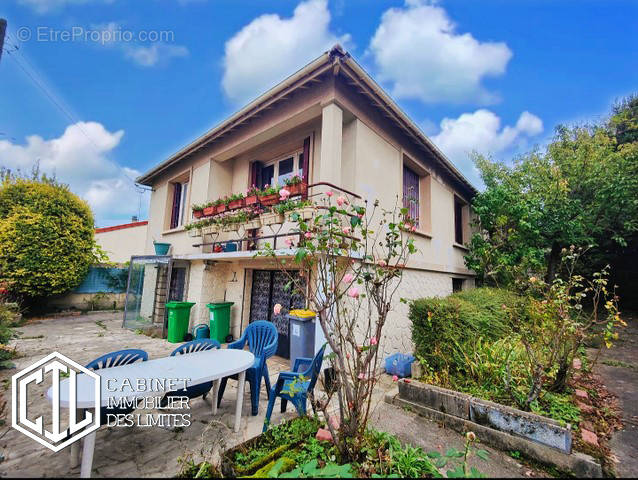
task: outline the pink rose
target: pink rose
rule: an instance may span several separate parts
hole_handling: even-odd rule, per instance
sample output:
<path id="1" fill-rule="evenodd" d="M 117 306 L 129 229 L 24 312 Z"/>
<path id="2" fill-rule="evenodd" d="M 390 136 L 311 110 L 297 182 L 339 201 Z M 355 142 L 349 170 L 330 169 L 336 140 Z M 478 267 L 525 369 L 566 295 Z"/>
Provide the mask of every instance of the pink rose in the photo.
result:
<path id="1" fill-rule="evenodd" d="M 347 295 L 352 298 L 358 298 L 359 296 L 359 292 L 357 287 L 352 287 L 347 291 Z"/>
<path id="2" fill-rule="evenodd" d="M 313 237 L 312 233 L 310 232 L 306 232 L 304 235 L 305 238 L 308 239 L 312 239 Z"/>
<path id="3" fill-rule="evenodd" d="M 378 342 L 376 337 L 372 337 L 370 340 L 370 345 L 377 345 Z"/>
<path id="4" fill-rule="evenodd" d="M 411 231 L 414 232 L 418 229 L 417 228 L 416 225 L 412 225 L 411 227 Z"/>
<path id="5" fill-rule="evenodd" d="M 343 278 L 343 282 L 347 283 L 351 283 L 353 281 L 354 277 L 352 274 L 348 273 L 346 274 L 345 274 Z"/>
<path id="6" fill-rule="evenodd" d="M 326 196 L 331 197 L 333 196 L 333 192 L 331 191 L 327 191 L 326 194 Z"/>
<path id="7" fill-rule="evenodd" d="M 285 201 L 290 195 L 290 191 L 284 188 L 283 187 L 279 192 L 280 198 L 280 200 Z"/>
<path id="8" fill-rule="evenodd" d="M 273 308 L 273 311 L 275 315 L 279 315 L 282 309 L 282 305 L 280 304 L 275 304 Z"/>
<path id="9" fill-rule="evenodd" d="M 361 372 L 358 376 L 359 379 L 361 380 L 365 378 L 365 375 L 362 373 Z"/>
<path id="10" fill-rule="evenodd" d="M 377 262 L 380 267 L 385 267 L 387 265 L 385 261 L 384 260 L 380 260 Z"/>
<path id="11" fill-rule="evenodd" d="M 292 247 L 293 243 L 293 240 L 290 238 L 286 238 L 285 242 L 288 247 Z"/>
<path id="12" fill-rule="evenodd" d="M 363 218 L 363 214 L 362 213 L 358 213 L 357 216 L 360 220 L 361 219 Z"/>
<path id="13" fill-rule="evenodd" d="M 349 359 L 351 358 L 349 357 L 351 357 L 349 353 L 346 353 L 346 358 Z"/>
<path id="14" fill-rule="evenodd" d="M 397 380 L 398 382 L 398 377 L 397 375 L 393 375 L 392 380 L 396 382 Z"/>
<path id="15" fill-rule="evenodd" d="M 343 196 L 338 196 L 340 197 L 337 197 L 336 201 L 339 207 L 347 203 L 347 199 Z"/>
<path id="16" fill-rule="evenodd" d="M 346 226 L 342 230 L 343 233 L 347 235 L 351 232 L 351 228 Z"/>

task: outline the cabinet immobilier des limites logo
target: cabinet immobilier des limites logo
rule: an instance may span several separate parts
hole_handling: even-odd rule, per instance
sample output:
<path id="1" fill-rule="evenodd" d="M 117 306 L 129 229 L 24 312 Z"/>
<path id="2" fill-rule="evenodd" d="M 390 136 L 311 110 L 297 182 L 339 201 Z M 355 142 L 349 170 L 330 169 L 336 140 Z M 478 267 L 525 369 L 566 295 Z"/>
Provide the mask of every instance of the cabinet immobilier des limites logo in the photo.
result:
<path id="1" fill-rule="evenodd" d="M 79 440 L 86 435 L 98 429 L 100 425 L 100 399 L 101 393 L 100 376 L 57 352 L 54 352 L 16 374 L 12 378 L 12 426 L 19 431 L 55 452 Z M 35 387 L 43 383 L 50 386 L 46 398 L 35 393 Z M 77 391 L 82 391 L 85 397 L 91 398 L 90 404 L 77 405 Z M 29 404 L 29 398 L 36 401 Z M 43 415 L 37 414 L 42 411 L 47 412 Z"/>

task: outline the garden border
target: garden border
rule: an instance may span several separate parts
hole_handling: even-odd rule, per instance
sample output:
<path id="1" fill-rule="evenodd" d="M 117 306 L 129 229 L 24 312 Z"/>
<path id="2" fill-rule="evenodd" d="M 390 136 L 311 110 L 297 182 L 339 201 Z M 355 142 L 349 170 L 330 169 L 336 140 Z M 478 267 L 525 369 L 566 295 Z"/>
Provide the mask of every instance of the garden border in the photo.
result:
<path id="1" fill-rule="evenodd" d="M 478 419 L 471 412 L 471 406 L 474 401 L 477 406 L 496 406 L 506 408 L 483 400 L 475 399 L 469 395 L 436 387 L 412 380 L 400 380 L 398 389 L 386 394 L 385 402 L 409 409 L 427 418 L 441 422 L 459 432 L 473 431 L 483 442 L 504 451 L 519 451 L 524 455 L 540 462 L 554 466 L 563 471 L 572 472 L 579 477 L 602 478 L 602 468 L 592 457 L 580 452 L 566 453 L 556 448 L 542 444 L 530 439 L 493 428 L 490 424 L 482 425 L 472 420 Z"/>

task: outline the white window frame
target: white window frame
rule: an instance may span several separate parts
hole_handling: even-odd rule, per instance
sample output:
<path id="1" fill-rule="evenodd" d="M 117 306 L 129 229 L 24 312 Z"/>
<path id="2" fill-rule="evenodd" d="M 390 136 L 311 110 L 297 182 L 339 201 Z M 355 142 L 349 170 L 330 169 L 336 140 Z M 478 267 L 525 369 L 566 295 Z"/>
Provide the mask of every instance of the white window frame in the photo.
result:
<path id="1" fill-rule="evenodd" d="M 274 185 L 281 186 L 278 184 L 279 178 L 279 163 L 282 161 L 292 157 L 293 159 L 293 167 L 292 176 L 299 175 L 300 170 L 300 166 L 299 164 L 300 158 L 303 153 L 303 149 L 299 149 L 294 151 L 278 157 L 270 161 L 264 163 L 262 168 L 266 168 L 274 165 L 273 176 L 274 181 Z"/>

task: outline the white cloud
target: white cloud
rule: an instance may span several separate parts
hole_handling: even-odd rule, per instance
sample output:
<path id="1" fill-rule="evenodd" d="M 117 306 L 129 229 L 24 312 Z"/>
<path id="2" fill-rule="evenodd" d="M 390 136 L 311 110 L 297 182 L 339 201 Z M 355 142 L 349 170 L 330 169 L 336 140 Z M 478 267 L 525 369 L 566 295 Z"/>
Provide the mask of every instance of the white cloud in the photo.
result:
<path id="1" fill-rule="evenodd" d="M 45 14 L 62 8 L 67 6 L 94 3 L 111 3 L 115 0 L 20 0 L 17 2 L 30 8 L 38 14 Z"/>
<path id="2" fill-rule="evenodd" d="M 477 172 L 469 156 L 474 152 L 486 155 L 498 155 L 526 147 L 530 138 L 540 134 L 543 130 L 543 124 L 540 118 L 527 111 L 522 112 L 514 126 L 505 126 L 501 128 L 501 119 L 491 111 L 484 109 L 479 109 L 472 113 L 463 113 L 457 118 L 444 118 L 440 123 L 440 132 L 430 138 L 455 164 L 470 180 L 476 184 L 480 183 Z"/>
<path id="3" fill-rule="evenodd" d="M 121 166 L 109 158 L 109 154 L 118 146 L 124 134 L 123 130 L 111 132 L 98 122 L 78 122 L 67 127 L 61 136 L 47 140 L 37 135 L 27 136 L 25 144 L 13 143 L 7 140 L 0 140 L 0 166 L 27 172 L 38 162 L 41 171 L 50 175 L 54 174 L 60 182 L 69 184 L 71 190 L 86 200 L 92 208 L 98 225 L 111 224 L 130 220 L 131 216 L 138 214 L 139 196 L 132 182 L 139 174 L 136 170 Z M 147 196 L 142 201 L 143 210 L 142 214 L 146 216 Z"/>
<path id="4" fill-rule="evenodd" d="M 283 18 L 275 14 L 264 14 L 254 19 L 225 43 L 224 70 L 222 86 L 225 93 L 232 101 L 243 102 L 256 97 L 306 64 L 337 43 L 347 43 L 350 39 L 349 34 L 339 37 L 329 29 L 331 17 L 326 0 L 309 0 L 298 4 L 291 18 Z"/>
<path id="5" fill-rule="evenodd" d="M 140 66 L 145 67 L 150 67 L 168 64 L 171 58 L 185 57 L 189 55 L 189 51 L 185 46 L 168 44 L 161 41 L 153 42 L 146 45 L 141 45 L 131 41 L 125 41 L 127 37 L 124 33 L 129 31 L 116 22 L 92 25 L 90 30 L 100 32 L 99 37 L 101 40 L 97 43 L 105 47 L 119 49 L 123 53 L 125 57 Z"/>
<path id="6" fill-rule="evenodd" d="M 394 95 L 401 98 L 415 98 L 427 102 L 478 102 L 483 104 L 492 103 L 498 98 L 481 84 L 484 77 L 502 76 L 513 53 L 504 42 L 482 42 L 473 37 L 471 33 L 459 33 L 456 26 L 443 8 L 421 0 L 407 0 L 404 8 L 391 8 L 384 13 L 379 26 L 370 42 L 369 49 L 378 67 L 380 80 L 390 84 Z"/>

